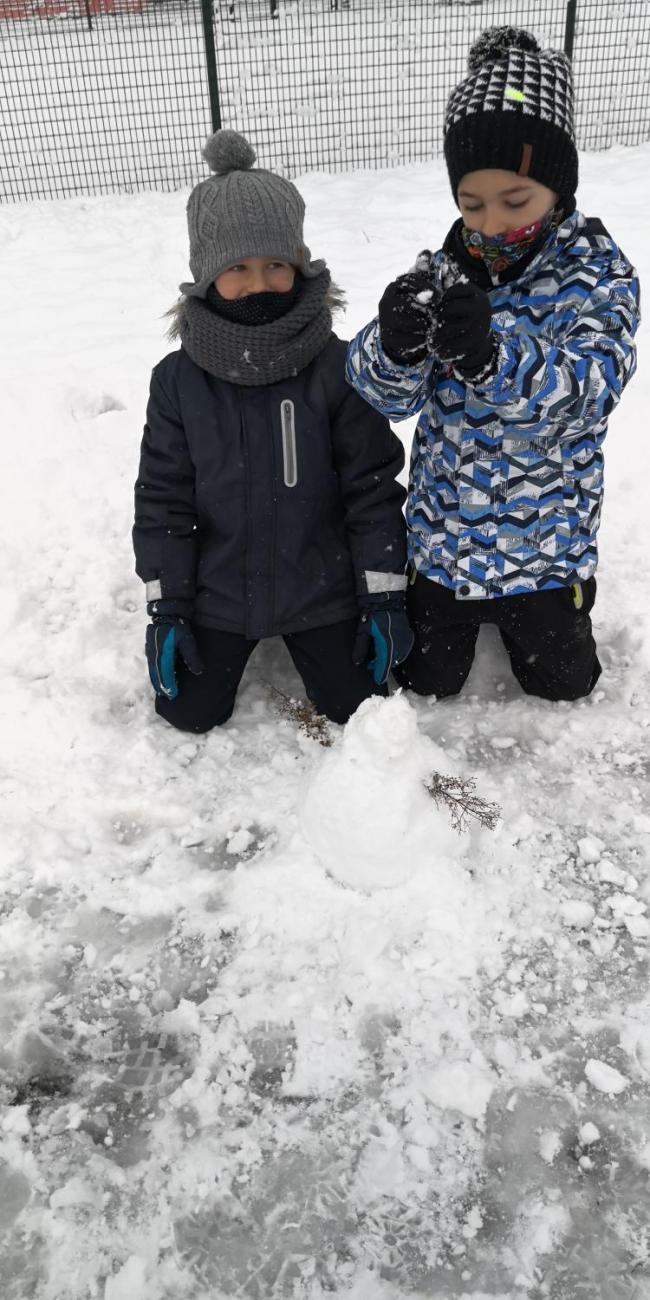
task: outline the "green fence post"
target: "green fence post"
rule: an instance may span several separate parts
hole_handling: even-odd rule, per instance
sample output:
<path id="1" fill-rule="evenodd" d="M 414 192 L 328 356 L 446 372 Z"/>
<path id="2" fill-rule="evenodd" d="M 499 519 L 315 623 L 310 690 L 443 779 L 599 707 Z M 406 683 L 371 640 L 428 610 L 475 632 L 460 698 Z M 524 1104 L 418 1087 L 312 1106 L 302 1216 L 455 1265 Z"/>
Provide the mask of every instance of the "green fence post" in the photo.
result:
<path id="1" fill-rule="evenodd" d="M 568 0 L 567 6 L 565 32 L 564 45 L 564 51 L 567 57 L 571 60 L 573 56 L 574 47 L 577 0 Z"/>
<path id="2" fill-rule="evenodd" d="M 213 20 L 213 5 L 212 0 L 201 0 L 201 9 L 206 61 L 206 67 L 210 104 L 212 127 L 213 131 L 219 130 L 221 126 L 221 119 L 218 82 Z"/>

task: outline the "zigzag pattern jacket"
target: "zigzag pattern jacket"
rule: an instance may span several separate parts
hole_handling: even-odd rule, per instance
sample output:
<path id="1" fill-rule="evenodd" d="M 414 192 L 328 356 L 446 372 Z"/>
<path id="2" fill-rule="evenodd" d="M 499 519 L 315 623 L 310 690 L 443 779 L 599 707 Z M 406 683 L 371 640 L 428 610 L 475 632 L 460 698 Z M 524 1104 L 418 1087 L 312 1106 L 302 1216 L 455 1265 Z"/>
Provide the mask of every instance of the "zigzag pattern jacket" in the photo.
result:
<path id="1" fill-rule="evenodd" d="M 414 367 L 396 365 L 383 352 L 376 319 L 361 331 L 348 350 L 347 379 L 376 410 L 397 421 L 420 413 L 412 451 L 407 514 L 410 562 L 423 575 L 455 591 L 458 599 L 486 598 L 542 591 L 587 579 L 597 566 L 597 539 L 603 496 L 603 446 L 608 419 L 636 365 L 634 340 L 639 318 L 639 287 L 635 271 L 599 222 L 574 211 L 549 237 L 517 279 L 490 291 L 497 348 L 495 365 L 490 376 L 472 385 L 434 356 Z M 433 257 L 434 271 L 445 285 L 455 270 L 442 250 Z"/>

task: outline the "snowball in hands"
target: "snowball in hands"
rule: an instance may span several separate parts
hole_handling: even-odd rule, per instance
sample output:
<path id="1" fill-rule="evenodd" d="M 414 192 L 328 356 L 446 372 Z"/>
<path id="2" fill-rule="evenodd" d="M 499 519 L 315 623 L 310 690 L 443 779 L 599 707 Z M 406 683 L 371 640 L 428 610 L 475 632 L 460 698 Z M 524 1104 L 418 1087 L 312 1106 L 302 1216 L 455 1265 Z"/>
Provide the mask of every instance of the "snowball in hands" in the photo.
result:
<path id="1" fill-rule="evenodd" d="M 301 814 L 302 829 L 321 863 L 330 874 L 343 883 L 363 890 L 398 886 L 424 869 L 430 869 L 437 888 L 454 891 L 452 867 L 447 860 L 458 858 L 463 850 L 463 839 L 453 829 L 445 809 L 438 809 L 423 784 L 433 770 L 449 771 L 449 764 L 441 750 L 418 730 L 416 711 L 399 692 L 389 699 L 374 697 L 364 702 L 350 720 L 339 742 L 326 752 L 308 781 Z M 441 871 L 450 878 L 441 879 Z"/>

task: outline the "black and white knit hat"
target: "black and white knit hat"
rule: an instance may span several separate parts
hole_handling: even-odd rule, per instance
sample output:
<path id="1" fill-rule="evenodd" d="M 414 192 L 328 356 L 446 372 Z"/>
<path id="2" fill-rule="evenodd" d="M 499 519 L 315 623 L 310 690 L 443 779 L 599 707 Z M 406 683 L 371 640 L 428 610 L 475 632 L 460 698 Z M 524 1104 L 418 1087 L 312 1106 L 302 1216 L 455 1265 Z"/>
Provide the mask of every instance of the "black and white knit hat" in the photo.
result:
<path id="1" fill-rule="evenodd" d="M 524 30 L 511 27 L 494 27 L 484 31 L 470 50 L 468 61 L 469 74 L 452 92 L 447 103 L 444 131 L 444 150 L 454 198 L 463 175 L 477 170 L 497 168 L 528 176 L 558 193 L 565 206 L 572 200 L 578 182 L 578 161 L 573 124 L 573 89 L 571 67 L 565 55 L 557 50 L 542 50 L 534 36 Z"/>
<path id="2" fill-rule="evenodd" d="M 181 293 L 188 297 L 204 298 L 210 285 L 223 270 L 246 257 L 271 256 L 294 265 L 308 278 L 316 277 L 324 268 L 324 261 L 313 261 L 303 239 L 304 202 L 298 190 L 290 181 L 268 170 L 253 167 L 257 155 L 248 140 L 235 131 L 223 129 L 214 133 L 206 142 L 202 154 L 214 174 L 198 184 L 190 194 L 187 209 L 190 250 L 189 259 L 193 280 L 180 285 Z"/>

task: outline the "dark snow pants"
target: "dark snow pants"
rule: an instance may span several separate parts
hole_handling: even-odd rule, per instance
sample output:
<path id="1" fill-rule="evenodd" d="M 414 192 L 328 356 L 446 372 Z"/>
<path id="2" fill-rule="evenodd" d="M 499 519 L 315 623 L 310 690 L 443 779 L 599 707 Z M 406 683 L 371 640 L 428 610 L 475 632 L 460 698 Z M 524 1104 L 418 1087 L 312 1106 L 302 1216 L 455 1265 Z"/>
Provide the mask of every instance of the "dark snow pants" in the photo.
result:
<path id="1" fill-rule="evenodd" d="M 449 696 L 459 693 L 472 667 L 480 624 L 495 623 L 506 648 L 514 674 L 525 692 L 550 700 L 573 700 L 590 694 L 601 673 L 589 615 L 596 596 L 596 580 L 592 577 L 584 582 L 539 593 L 480 600 L 458 601 L 452 591 L 418 573 L 408 587 L 407 605 L 416 644 L 407 660 L 393 671 L 399 684 L 422 695 Z"/>
<path id="2" fill-rule="evenodd" d="M 248 660 L 258 642 L 237 634 L 194 625 L 193 629 L 206 670 L 196 677 L 179 661 L 176 666 L 179 694 L 174 700 L 156 696 L 156 712 L 179 730 L 202 733 L 226 722 L 232 714 L 238 687 Z M 374 694 L 386 695 L 386 688 L 376 686 L 366 666 L 356 667 L 351 660 L 359 620 L 351 619 L 340 623 L 285 635 L 284 640 L 310 700 L 317 712 L 337 723 L 345 723 L 363 700 Z"/>

